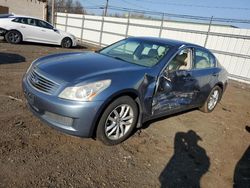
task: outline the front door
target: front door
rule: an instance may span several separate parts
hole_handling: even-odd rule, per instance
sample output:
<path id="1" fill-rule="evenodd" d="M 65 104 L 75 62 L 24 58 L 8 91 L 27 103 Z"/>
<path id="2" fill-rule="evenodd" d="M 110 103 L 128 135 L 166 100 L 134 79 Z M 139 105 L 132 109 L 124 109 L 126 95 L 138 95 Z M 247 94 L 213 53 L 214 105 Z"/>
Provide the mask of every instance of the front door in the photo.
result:
<path id="1" fill-rule="evenodd" d="M 60 42 L 61 36 L 58 30 L 54 30 L 53 26 L 52 26 L 46 22 L 41 20 L 36 20 L 38 28 L 39 28 L 39 38 L 38 36 L 39 41 L 47 43 L 56 44 L 60 44 L 61 40 Z"/>
<path id="2" fill-rule="evenodd" d="M 163 71 L 159 79 L 159 83 L 153 100 L 152 111 L 152 115 L 162 115 L 172 113 L 172 112 L 184 110 L 194 105 L 199 91 L 199 87 L 198 82 L 194 76 L 192 71 L 193 57 L 193 51 L 190 47 L 182 50 L 171 60 L 167 66 Z"/>

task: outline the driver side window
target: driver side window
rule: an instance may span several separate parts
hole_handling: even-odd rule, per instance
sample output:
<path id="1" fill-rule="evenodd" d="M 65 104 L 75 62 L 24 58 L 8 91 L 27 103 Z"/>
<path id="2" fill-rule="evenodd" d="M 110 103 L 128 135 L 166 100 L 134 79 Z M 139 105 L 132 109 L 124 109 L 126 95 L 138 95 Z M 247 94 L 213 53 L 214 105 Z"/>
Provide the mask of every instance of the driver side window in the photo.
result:
<path id="1" fill-rule="evenodd" d="M 189 48 L 185 49 L 184 49 L 180 52 L 172 59 L 167 67 L 167 71 L 169 72 L 173 72 L 179 70 L 190 70 L 192 67 L 192 50 Z"/>

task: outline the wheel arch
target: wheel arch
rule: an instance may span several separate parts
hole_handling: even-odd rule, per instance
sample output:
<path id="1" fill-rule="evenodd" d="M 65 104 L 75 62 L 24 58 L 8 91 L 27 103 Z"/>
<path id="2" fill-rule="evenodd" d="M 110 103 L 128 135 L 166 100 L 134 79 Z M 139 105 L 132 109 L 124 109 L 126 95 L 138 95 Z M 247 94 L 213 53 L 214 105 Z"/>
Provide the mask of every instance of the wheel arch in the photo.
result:
<path id="1" fill-rule="evenodd" d="M 139 127 L 141 123 L 142 114 L 142 110 L 141 103 L 139 97 L 139 93 L 138 95 L 137 91 L 130 89 L 132 90 L 124 90 L 116 93 L 109 97 L 103 104 L 100 108 L 96 115 L 92 124 L 93 125 L 89 136 L 93 138 L 97 137 L 96 136 L 96 132 L 98 124 L 100 120 L 101 116 L 107 107 L 115 100 L 123 96 L 128 96 L 132 98 L 135 102 L 137 106 L 138 110 L 138 114 L 137 125 L 136 127 Z"/>
<path id="2" fill-rule="evenodd" d="M 215 86 L 219 86 L 222 90 L 223 93 L 224 90 L 224 84 L 222 82 L 218 82 Z"/>

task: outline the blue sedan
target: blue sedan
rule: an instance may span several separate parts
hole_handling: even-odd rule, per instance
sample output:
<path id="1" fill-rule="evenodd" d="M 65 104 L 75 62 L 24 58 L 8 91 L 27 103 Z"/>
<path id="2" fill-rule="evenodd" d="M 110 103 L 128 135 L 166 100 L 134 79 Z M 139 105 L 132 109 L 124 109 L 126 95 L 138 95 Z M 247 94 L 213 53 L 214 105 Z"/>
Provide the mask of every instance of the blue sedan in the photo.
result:
<path id="1" fill-rule="evenodd" d="M 127 139 L 135 128 L 140 128 L 144 122 L 157 118 L 190 109 L 197 108 L 204 112 L 212 112 L 221 98 L 226 88 L 228 80 L 226 71 L 219 63 L 215 56 L 208 50 L 200 46 L 184 42 L 159 38 L 139 37 L 132 37 L 118 42 L 96 52 L 84 52 L 64 53 L 51 55 L 37 59 L 31 65 L 24 76 L 22 84 L 29 109 L 38 117 L 51 126 L 66 133 L 82 137 L 96 137 L 105 144 L 110 145 L 118 144 Z"/>

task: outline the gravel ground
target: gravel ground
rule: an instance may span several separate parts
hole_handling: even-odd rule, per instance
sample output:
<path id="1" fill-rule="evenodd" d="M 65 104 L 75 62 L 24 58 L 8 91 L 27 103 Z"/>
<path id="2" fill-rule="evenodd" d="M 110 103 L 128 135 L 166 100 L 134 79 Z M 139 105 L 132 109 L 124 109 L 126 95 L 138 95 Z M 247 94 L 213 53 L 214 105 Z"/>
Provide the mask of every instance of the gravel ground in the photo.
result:
<path id="1" fill-rule="evenodd" d="M 0 187 L 135 187 L 229 187 L 233 186 L 234 177 L 241 178 L 241 166 L 248 166 L 250 135 L 245 129 L 245 125 L 250 125 L 250 86 L 234 82 L 230 82 L 229 86 L 222 100 L 213 113 L 207 114 L 194 110 L 188 112 L 162 118 L 152 122 L 146 123 L 143 129 L 137 130 L 135 134 L 125 142 L 117 146 L 109 147 L 103 145 L 98 141 L 70 136 L 59 132 L 49 127 L 33 116 L 27 109 L 21 87 L 21 79 L 31 62 L 38 57 L 53 53 L 72 51 L 82 51 L 90 48 L 85 47 L 69 49 L 63 49 L 54 46 L 31 44 L 11 45 L 0 40 L 0 165 Z M 245 184 L 246 188 L 250 185 Z"/>

